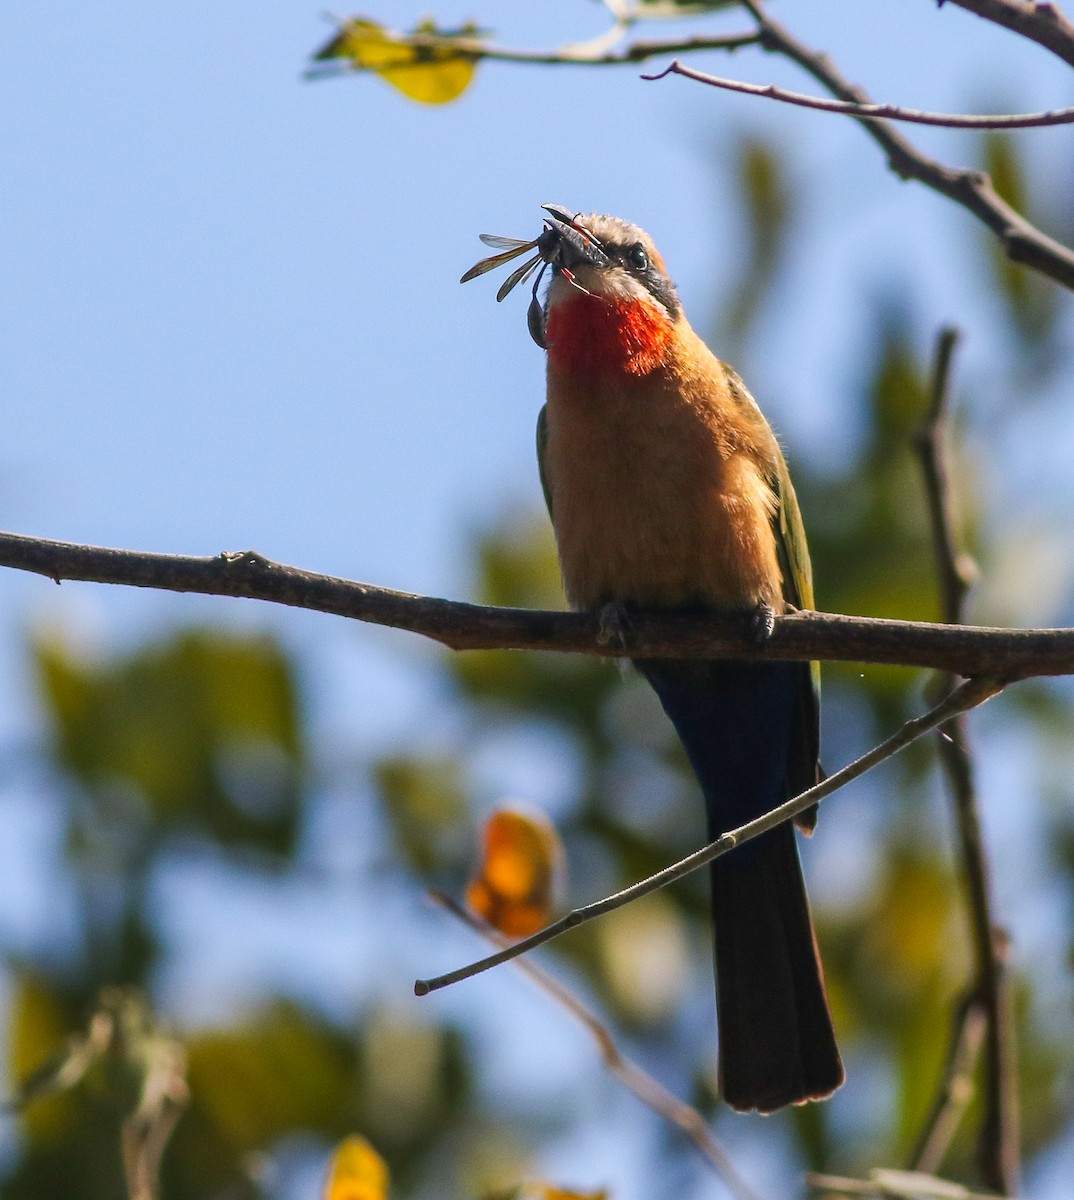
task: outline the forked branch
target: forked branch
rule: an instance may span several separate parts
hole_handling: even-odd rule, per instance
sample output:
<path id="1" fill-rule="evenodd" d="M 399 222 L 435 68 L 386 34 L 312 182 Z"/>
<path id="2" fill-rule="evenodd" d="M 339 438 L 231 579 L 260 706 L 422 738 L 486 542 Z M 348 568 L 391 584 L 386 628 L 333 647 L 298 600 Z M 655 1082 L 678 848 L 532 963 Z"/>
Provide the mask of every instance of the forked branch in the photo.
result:
<path id="1" fill-rule="evenodd" d="M 762 48 L 797 63 L 842 103 L 867 111 L 850 113 L 886 154 L 889 167 L 902 178 L 915 180 L 969 210 L 997 236 L 1008 258 L 1039 272 L 1074 291 L 1074 250 L 1045 234 L 999 196 L 986 173 L 977 170 L 952 168 L 922 153 L 891 124 L 877 118 L 875 102 L 863 89 L 853 84 L 836 68 L 829 56 L 805 45 L 769 16 L 756 0 L 741 0 L 757 21 Z M 1011 17 L 1015 10 L 1042 9 L 1054 6 L 1006 3 L 994 0 L 990 4 L 980 3 L 974 6 L 990 19 L 1000 22 L 1000 10 Z M 1055 24 L 1043 20 L 1027 23 L 1038 34 Z M 1065 30 L 1051 48 L 1061 47 L 1074 54 L 1074 45 L 1067 47 Z M 1008 26 L 1025 33 L 1027 20 L 1012 21 Z M 748 84 L 738 90 L 750 90 Z M 679 73 L 689 73 L 680 67 Z"/>

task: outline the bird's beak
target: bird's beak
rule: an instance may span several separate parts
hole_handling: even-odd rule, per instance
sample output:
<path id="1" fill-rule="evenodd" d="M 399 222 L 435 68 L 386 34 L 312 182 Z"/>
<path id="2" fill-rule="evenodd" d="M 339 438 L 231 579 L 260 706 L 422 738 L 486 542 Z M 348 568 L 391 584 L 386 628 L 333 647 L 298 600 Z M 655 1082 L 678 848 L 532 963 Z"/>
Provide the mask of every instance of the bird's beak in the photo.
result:
<path id="1" fill-rule="evenodd" d="M 577 215 L 562 206 L 554 204 L 546 204 L 541 207 L 549 214 L 545 219 L 545 229 L 538 240 L 538 249 L 545 262 L 557 268 L 569 271 L 582 265 L 599 266 L 609 263 L 608 257 L 598 240 L 580 222 Z"/>

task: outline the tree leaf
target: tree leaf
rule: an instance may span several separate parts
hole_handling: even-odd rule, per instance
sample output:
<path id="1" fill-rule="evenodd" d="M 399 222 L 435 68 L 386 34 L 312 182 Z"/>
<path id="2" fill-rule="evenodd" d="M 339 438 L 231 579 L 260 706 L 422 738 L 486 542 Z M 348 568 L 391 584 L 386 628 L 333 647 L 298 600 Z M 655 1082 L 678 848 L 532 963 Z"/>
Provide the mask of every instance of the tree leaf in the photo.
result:
<path id="1" fill-rule="evenodd" d="M 332 1158 L 322 1200 L 386 1200 L 388 1193 L 389 1171 L 383 1159 L 366 1139 L 353 1134 L 339 1144 Z"/>
<path id="2" fill-rule="evenodd" d="M 482 31 L 472 24 L 456 30 L 439 30 L 431 20 L 419 24 L 411 34 L 396 33 L 369 19 L 353 18 L 344 22 L 336 35 L 314 55 L 315 62 L 342 58 L 355 70 L 372 71 L 411 99 L 431 105 L 448 103 L 458 98 L 473 80 L 477 57 L 471 43 L 480 38 Z M 451 40 L 467 43 L 466 48 L 451 46 Z M 428 38 L 437 38 L 438 44 L 428 44 Z"/>
<path id="3" fill-rule="evenodd" d="M 538 811 L 505 807 L 493 813 L 486 821 L 483 832 L 483 857 L 478 871 L 467 888 L 466 899 L 471 909 L 491 925 L 510 937 L 525 937 L 546 925 L 551 918 L 555 898 L 561 887 L 564 864 L 563 848 L 554 825 Z"/>
<path id="4" fill-rule="evenodd" d="M 566 1189 L 558 1186 L 545 1183 L 537 1186 L 534 1193 L 541 1200 L 608 1200 L 609 1192 L 604 1188 L 594 1192 L 589 1191 L 581 1192 L 574 1189 Z"/>

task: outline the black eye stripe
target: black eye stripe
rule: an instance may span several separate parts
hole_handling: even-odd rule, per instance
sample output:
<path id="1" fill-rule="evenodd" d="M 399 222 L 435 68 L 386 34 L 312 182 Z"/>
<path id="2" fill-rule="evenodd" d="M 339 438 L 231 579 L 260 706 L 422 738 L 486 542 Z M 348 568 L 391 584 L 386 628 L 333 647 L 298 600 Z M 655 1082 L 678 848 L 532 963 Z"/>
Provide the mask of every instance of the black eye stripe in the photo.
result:
<path id="1" fill-rule="evenodd" d="M 648 275 L 654 271 L 653 265 L 646 249 L 641 243 L 631 243 L 626 245 L 605 246 L 611 256 L 633 274 L 640 276 Z"/>
<path id="2" fill-rule="evenodd" d="M 681 308 L 672 282 L 652 261 L 644 245 L 638 241 L 623 245 L 612 245 L 605 241 L 605 251 L 643 285 L 668 311 L 673 317 L 677 316 Z M 638 251 L 644 258 L 644 266 L 634 258 Z"/>

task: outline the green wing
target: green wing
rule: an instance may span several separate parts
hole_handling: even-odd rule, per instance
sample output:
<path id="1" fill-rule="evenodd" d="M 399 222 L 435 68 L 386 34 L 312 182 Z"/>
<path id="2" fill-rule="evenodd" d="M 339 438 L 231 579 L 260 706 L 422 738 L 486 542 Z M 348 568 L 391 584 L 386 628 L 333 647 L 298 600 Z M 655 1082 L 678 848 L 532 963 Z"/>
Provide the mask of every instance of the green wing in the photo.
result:
<path id="1" fill-rule="evenodd" d="M 799 506 L 785 461 L 780 454 L 775 478 L 772 482 L 779 501 L 778 520 L 774 525 L 781 568 L 784 576 L 784 598 L 790 604 L 799 609 L 812 609 L 814 605 L 811 563 Z"/>
<path id="2" fill-rule="evenodd" d="M 540 409 L 537 421 L 536 434 L 536 443 L 538 466 L 541 484 L 548 511 L 551 518 L 553 509 L 551 489 L 545 466 L 545 453 L 548 439 L 547 422 L 547 404 Z"/>
<path id="3" fill-rule="evenodd" d="M 786 463 L 780 453 L 773 485 L 779 503 L 773 526 L 783 578 L 784 599 L 798 609 L 812 609 L 814 605 L 811 563 L 799 506 Z M 790 785 L 793 793 L 803 790 L 825 777 L 819 761 L 820 664 L 815 661 L 810 663 L 808 672 L 803 671 L 803 718 L 791 767 Z M 816 819 L 815 807 L 800 820 L 803 827 L 811 829 Z"/>
<path id="4" fill-rule="evenodd" d="M 785 460 L 758 406 L 739 376 L 728 364 L 722 362 L 733 399 L 751 413 L 759 429 L 764 431 L 771 442 L 774 459 L 774 473 L 767 479 L 779 503 L 772 524 L 783 581 L 783 598 L 788 605 L 801 609 L 812 609 L 814 605 L 811 564 L 800 510 Z M 812 662 L 801 671 L 802 691 L 801 719 L 789 765 L 791 794 L 796 794 L 825 777 L 819 762 L 820 667 L 818 662 Z M 796 819 L 800 827 L 811 831 L 816 818 L 816 807 Z"/>

